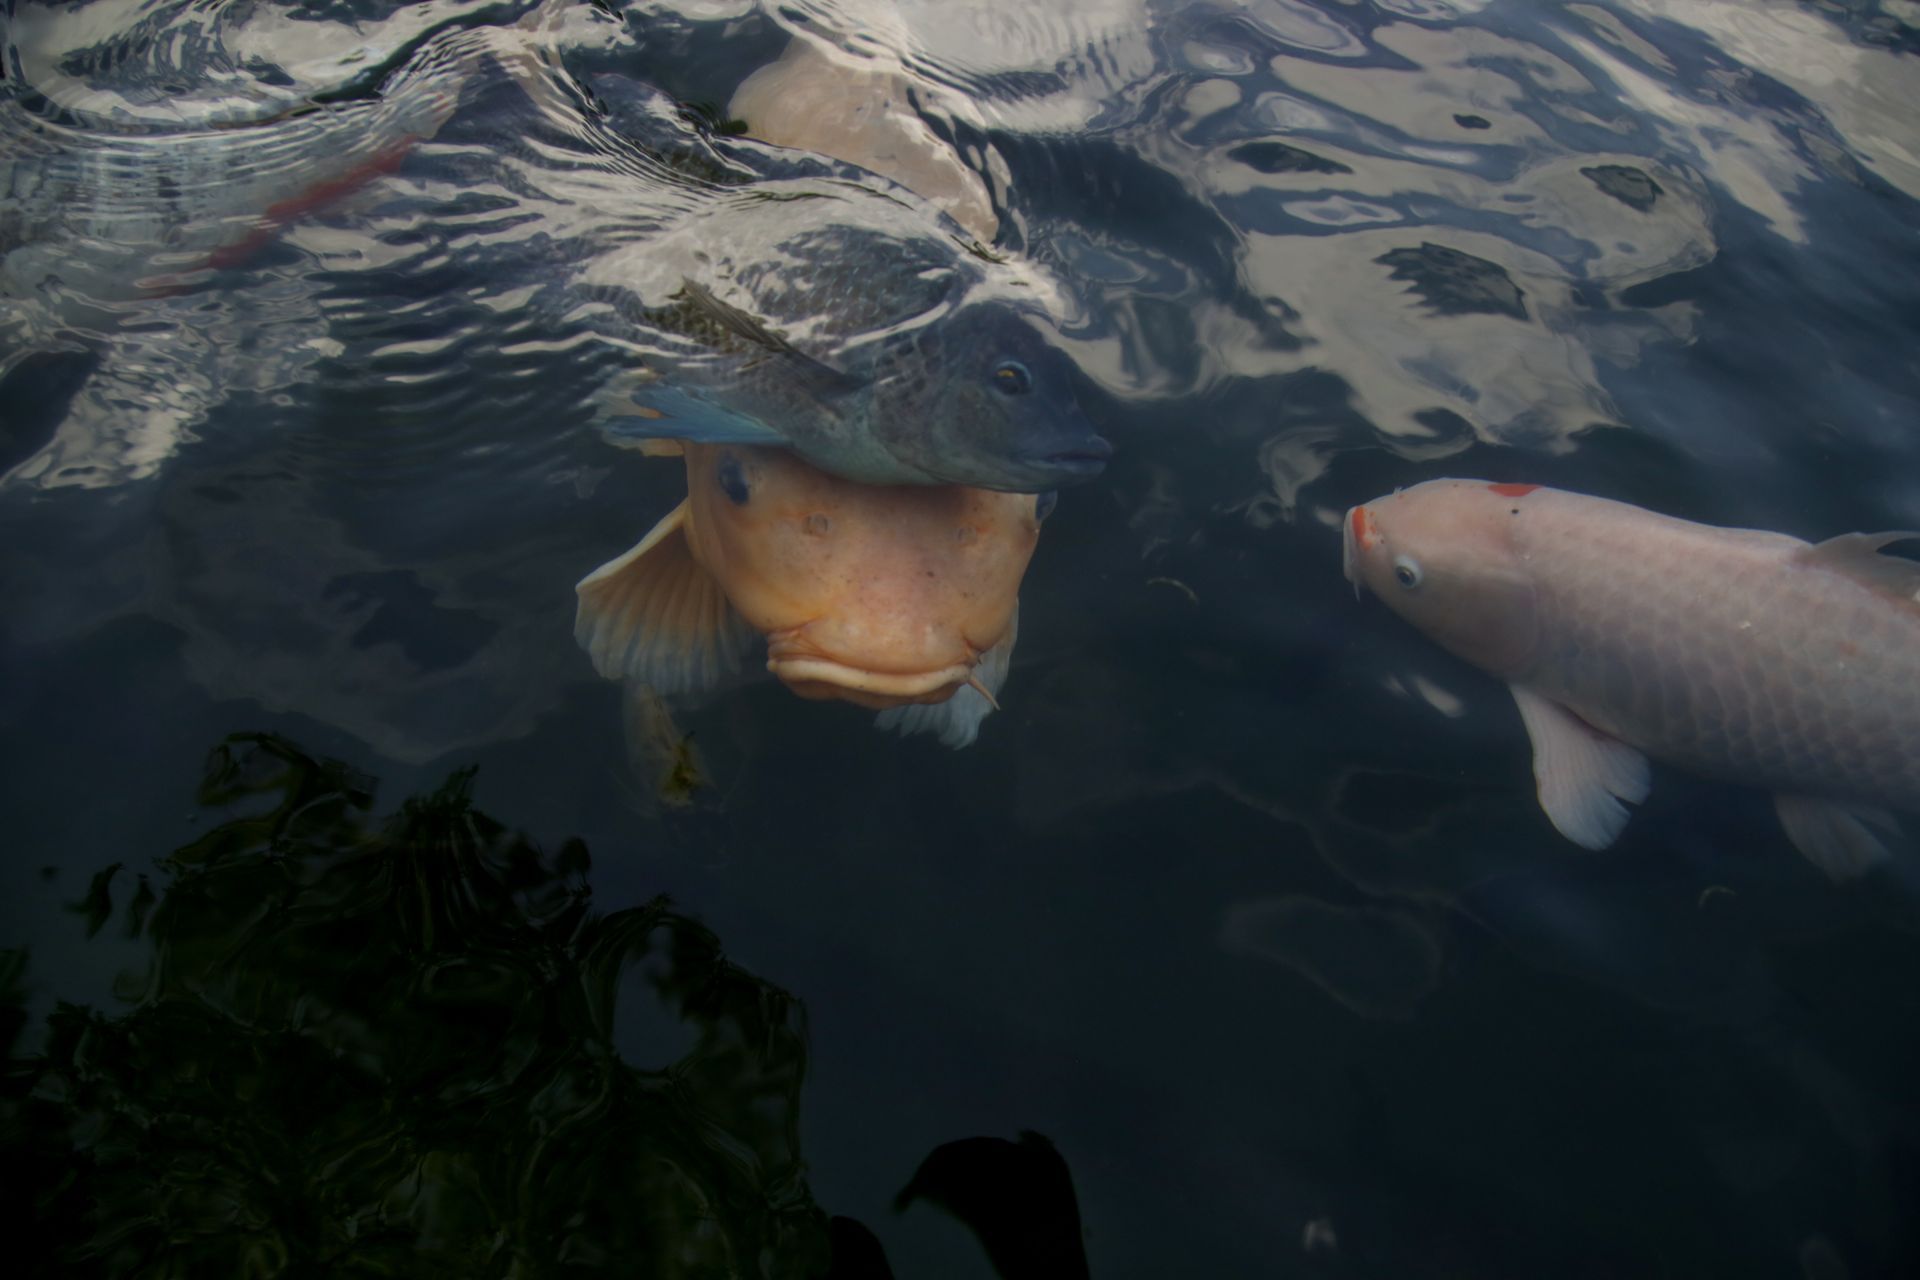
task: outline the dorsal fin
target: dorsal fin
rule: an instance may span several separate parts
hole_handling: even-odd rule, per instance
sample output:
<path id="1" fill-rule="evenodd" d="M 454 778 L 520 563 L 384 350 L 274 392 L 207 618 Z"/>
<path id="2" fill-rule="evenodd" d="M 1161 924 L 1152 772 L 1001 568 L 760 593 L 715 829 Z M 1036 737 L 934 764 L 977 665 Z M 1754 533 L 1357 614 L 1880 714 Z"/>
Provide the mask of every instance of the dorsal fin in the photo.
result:
<path id="1" fill-rule="evenodd" d="M 575 636 L 603 677 L 638 681 L 665 695 L 705 690 L 735 669 L 753 633 L 734 612 L 717 580 L 693 558 L 685 533 L 690 505 L 684 500 L 635 547 L 578 582 Z"/>
<path id="2" fill-rule="evenodd" d="M 826 396 L 846 393 L 865 384 L 865 380 L 805 354 L 783 337 L 774 333 L 757 317 L 719 299 L 703 285 L 684 277 L 679 295 L 692 309 L 709 318 L 725 330 L 780 358 L 815 394 Z"/>
<path id="3" fill-rule="evenodd" d="M 1883 548 L 1903 542 L 1920 543 L 1920 531 L 1892 531 L 1876 533 L 1852 533 L 1838 536 L 1810 546 L 1801 554 L 1807 562 L 1845 575 L 1875 590 L 1920 608 L 1920 561 L 1880 553 Z"/>

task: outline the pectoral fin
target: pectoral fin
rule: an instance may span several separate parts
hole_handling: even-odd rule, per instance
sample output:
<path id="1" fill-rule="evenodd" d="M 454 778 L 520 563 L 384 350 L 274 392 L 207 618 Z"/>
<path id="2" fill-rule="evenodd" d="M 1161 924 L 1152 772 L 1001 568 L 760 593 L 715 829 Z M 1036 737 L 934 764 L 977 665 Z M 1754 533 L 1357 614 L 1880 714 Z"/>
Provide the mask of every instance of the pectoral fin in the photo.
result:
<path id="1" fill-rule="evenodd" d="M 633 548 L 578 582 L 575 636 L 604 678 L 635 680 L 667 695 L 707 689 L 734 669 L 753 634 L 734 612 L 719 584 L 693 557 L 684 534 L 689 508 L 684 500 Z"/>
<path id="2" fill-rule="evenodd" d="M 956 749 L 968 746 L 976 739 L 981 722 L 995 709 L 989 697 L 996 698 L 1007 677 L 1018 628 L 1017 604 L 1005 637 L 982 654 L 973 674 L 986 693 L 971 686 L 963 687 L 945 702 L 934 704 L 914 704 L 891 708 L 878 714 L 875 726 L 904 734 L 927 733 L 936 735 L 944 745 Z"/>
<path id="3" fill-rule="evenodd" d="M 1891 856 L 1882 835 L 1890 835 L 1898 828 L 1888 812 L 1875 808 L 1849 807 L 1830 800 L 1800 795 L 1777 794 L 1774 798 L 1775 808 L 1790 841 L 1806 858 L 1837 882 L 1856 878 Z"/>
<path id="4" fill-rule="evenodd" d="M 1583 848 L 1599 850 L 1612 843 L 1629 818 L 1625 804 L 1642 801 L 1650 788 L 1650 767 L 1642 753 L 1598 731 L 1559 704 L 1518 685 L 1510 686 L 1534 748 L 1533 766 L 1539 800 L 1547 816 L 1560 833 Z"/>

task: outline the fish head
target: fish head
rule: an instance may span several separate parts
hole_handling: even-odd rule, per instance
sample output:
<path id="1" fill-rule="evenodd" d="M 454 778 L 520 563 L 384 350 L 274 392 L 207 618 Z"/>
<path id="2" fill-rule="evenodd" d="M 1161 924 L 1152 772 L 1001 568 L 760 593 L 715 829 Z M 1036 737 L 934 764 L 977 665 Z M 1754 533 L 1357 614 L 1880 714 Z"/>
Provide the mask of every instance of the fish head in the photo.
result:
<path id="1" fill-rule="evenodd" d="M 1537 633 L 1536 592 L 1528 567 L 1515 543 L 1513 522 L 1532 486 L 1449 479 L 1427 482 L 1349 509 L 1344 522 L 1343 566 L 1347 579 L 1370 590 L 1397 613 L 1454 654 L 1494 674 L 1512 675 L 1526 665 L 1534 651 Z"/>
<path id="2" fill-rule="evenodd" d="M 822 472 L 787 450 L 763 447 L 687 445 L 690 527 L 695 556 L 714 574 L 735 610 L 768 640 L 768 669 L 804 697 L 841 699 L 874 708 L 944 701 L 974 678 L 974 666 L 1012 627 L 1020 584 L 1051 497 L 950 486 L 876 486 L 859 484 Z"/>
<path id="3" fill-rule="evenodd" d="M 887 452 L 937 481 L 1009 492 L 1038 493 L 1089 480 L 1101 473 L 1113 451 L 1079 405 L 1074 362 L 1044 334 L 1045 321 L 1035 310 L 997 299 L 967 301 L 917 329 L 893 337 L 876 367 L 873 408 L 875 430 Z"/>

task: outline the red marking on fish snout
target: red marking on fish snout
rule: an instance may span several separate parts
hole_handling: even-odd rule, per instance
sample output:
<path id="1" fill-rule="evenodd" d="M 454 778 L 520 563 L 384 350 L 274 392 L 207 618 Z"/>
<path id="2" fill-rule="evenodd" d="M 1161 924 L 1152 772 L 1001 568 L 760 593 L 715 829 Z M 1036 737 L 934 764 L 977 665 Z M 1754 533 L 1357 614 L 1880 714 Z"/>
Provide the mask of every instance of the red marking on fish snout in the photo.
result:
<path id="1" fill-rule="evenodd" d="M 1488 485 L 1489 490 L 1501 496 L 1515 498 L 1523 497 L 1541 487 L 1536 484 L 1494 483 Z"/>
<path id="2" fill-rule="evenodd" d="M 1364 506 L 1355 506 L 1350 513 L 1351 530 L 1355 546 L 1361 551 L 1370 550 L 1378 538 L 1369 509 Z"/>

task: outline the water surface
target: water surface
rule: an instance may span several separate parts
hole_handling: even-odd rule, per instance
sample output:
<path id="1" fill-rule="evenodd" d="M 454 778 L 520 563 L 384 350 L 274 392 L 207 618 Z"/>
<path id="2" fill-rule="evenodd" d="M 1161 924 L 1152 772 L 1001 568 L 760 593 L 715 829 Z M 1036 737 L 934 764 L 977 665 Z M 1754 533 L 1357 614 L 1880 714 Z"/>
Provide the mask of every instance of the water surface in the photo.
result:
<path id="1" fill-rule="evenodd" d="M 1449 473 L 1562 485 L 1693 518 L 1799 534 L 1920 527 L 1920 13 L 1908 3 L 934 2 L 144 5 L 100 2 L 12 10 L 0 107 L 0 715 L 12 1054 L 8 1142 L 41 1173 L 14 1237 L 46 1272 L 180 1275 L 310 1265 L 388 1274 L 529 1274 L 1021 1276 L 1895 1276 L 1920 1261 L 1920 1049 L 1913 863 L 1837 887 L 1793 853 L 1761 794 L 1656 770 L 1654 791 L 1613 850 L 1586 855 L 1560 840 L 1534 806 L 1525 737 L 1506 693 L 1351 592 L 1339 573 L 1339 513 L 1390 488 Z M 799 43 L 828 65 L 904 78 L 917 121 L 983 192 L 995 248 L 1057 284 L 1089 411 L 1121 451 L 1100 482 L 1064 493 L 1030 570 L 1005 708 L 959 753 L 749 677 L 675 716 L 701 789 L 666 784 L 571 636 L 574 581 L 633 542 L 681 495 L 678 469 L 616 447 L 596 428 L 635 340 L 607 302 L 704 227 L 745 261 L 747 213 L 786 183 L 836 182 L 933 226 L 940 210 L 815 155 L 769 153 L 724 127 L 736 88 Z"/>

